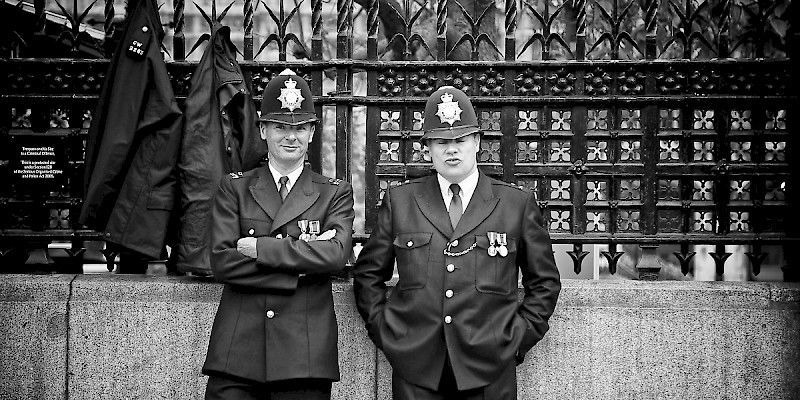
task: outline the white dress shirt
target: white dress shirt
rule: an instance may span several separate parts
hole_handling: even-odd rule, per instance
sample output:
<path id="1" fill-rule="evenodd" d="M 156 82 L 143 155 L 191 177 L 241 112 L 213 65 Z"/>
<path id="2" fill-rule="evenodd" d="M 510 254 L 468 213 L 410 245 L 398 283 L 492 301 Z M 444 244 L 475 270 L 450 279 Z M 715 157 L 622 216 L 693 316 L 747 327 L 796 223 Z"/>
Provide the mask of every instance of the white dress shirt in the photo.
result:
<path id="1" fill-rule="evenodd" d="M 465 211 L 477 186 L 479 174 L 477 170 L 476 170 L 460 182 L 450 182 L 440 174 L 437 173 L 438 181 L 443 200 L 448 211 L 449 211 L 450 204 L 453 194 L 450 188 L 450 184 L 457 183 L 460 187 L 460 198 L 461 196 L 463 210 Z"/>
<path id="2" fill-rule="evenodd" d="M 292 188 L 303 171 L 304 165 L 302 164 L 298 168 L 286 175 L 283 175 L 274 168 L 271 162 L 268 162 L 268 166 L 274 180 L 276 188 L 280 191 L 280 184 L 279 179 L 283 176 L 288 176 L 287 189 L 287 193 L 291 192 Z"/>

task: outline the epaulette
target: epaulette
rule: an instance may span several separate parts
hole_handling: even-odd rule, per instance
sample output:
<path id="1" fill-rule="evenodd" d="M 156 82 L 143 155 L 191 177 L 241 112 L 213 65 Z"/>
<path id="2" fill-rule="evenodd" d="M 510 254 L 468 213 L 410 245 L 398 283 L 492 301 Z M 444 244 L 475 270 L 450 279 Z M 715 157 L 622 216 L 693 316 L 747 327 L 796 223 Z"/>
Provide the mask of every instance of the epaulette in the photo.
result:
<path id="1" fill-rule="evenodd" d="M 237 172 L 233 172 L 229 173 L 230 178 L 233 179 L 237 179 L 242 177 L 243 176 L 243 172 L 239 171 Z"/>
<path id="2" fill-rule="evenodd" d="M 335 185 L 339 185 L 342 181 L 341 179 L 335 178 L 329 178 L 328 181 L 328 183 Z"/>
<path id="3" fill-rule="evenodd" d="M 525 187 L 516 183 L 497 180 L 496 182 L 497 182 L 502 185 L 510 187 L 526 192 L 528 191 Z"/>
<path id="4" fill-rule="evenodd" d="M 403 186 L 409 184 L 414 183 L 418 183 L 422 182 L 422 179 L 416 178 L 418 179 L 407 179 L 402 182 L 398 183 L 395 187 Z"/>

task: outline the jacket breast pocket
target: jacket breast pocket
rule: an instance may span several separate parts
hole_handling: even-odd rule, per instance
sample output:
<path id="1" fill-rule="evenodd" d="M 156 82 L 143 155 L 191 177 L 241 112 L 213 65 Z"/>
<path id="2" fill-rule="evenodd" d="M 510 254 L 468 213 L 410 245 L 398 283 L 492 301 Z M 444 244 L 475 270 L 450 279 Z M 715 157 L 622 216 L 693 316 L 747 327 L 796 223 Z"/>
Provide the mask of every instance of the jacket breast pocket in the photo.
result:
<path id="1" fill-rule="evenodd" d="M 508 252 L 505 257 L 501 256 L 498 250 L 494 256 L 489 255 L 490 243 L 487 237 L 478 235 L 476 238 L 476 248 L 474 252 L 475 262 L 475 286 L 478 291 L 484 293 L 507 295 L 517 288 L 518 274 L 518 269 L 516 264 L 517 250 L 516 239 L 508 237 L 506 247 Z"/>
<path id="2" fill-rule="evenodd" d="M 429 259 L 430 255 L 430 242 L 432 237 L 432 233 L 401 233 L 396 236 L 393 243 L 396 257 L 399 276 L 397 287 L 402 290 L 423 288 L 426 284 L 427 280 Z"/>

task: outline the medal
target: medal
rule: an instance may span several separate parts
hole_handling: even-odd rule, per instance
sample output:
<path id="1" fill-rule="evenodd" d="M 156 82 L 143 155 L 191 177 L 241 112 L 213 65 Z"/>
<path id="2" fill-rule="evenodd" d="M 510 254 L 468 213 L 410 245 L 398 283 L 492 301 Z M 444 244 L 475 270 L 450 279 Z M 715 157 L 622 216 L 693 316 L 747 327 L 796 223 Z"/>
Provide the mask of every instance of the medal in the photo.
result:
<path id="1" fill-rule="evenodd" d="M 309 231 L 311 238 L 311 240 L 316 240 L 319 233 L 321 233 L 320 228 L 320 221 L 318 220 L 311 220 L 313 221 L 309 221 Z"/>
<path id="2" fill-rule="evenodd" d="M 489 256 L 494 257 L 497 255 L 497 250 L 495 247 L 495 245 L 497 237 L 497 233 L 495 232 L 487 232 L 487 236 L 489 240 L 490 243 L 487 251 Z"/>
<path id="3" fill-rule="evenodd" d="M 508 254 L 508 250 L 506 246 L 507 242 L 507 238 L 506 233 L 498 233 L 497 236 L 499 247 L 498 251 L 501 257 L 506 257 Z"/>
<path id="4" fill-rule="evenodd" d="M 307 242 L 310 240 L 310 236 L 308 233 L 309 221 L 304 219 L 305 220 L 299 220 L 298 223 L 298 227 L 300 228 L 301 232 L 299 239 Z"/>

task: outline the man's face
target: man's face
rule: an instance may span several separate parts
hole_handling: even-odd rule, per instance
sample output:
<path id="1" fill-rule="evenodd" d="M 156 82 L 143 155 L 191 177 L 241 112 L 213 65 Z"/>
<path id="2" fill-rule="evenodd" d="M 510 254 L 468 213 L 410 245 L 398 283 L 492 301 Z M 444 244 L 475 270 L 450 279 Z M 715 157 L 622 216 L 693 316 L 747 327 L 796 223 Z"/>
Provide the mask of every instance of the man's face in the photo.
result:
<path id="1" fill-rule="evenodd" d="M 480 138 L 478 133 L 469 135 L 455 139 L 430 139 L 427 144 L 429 148 L 431 156 L 434 166 L 438 173 L 452 183 L 459 183 L 477 169 L 477 153 L 480 148 Z"/>
<path id="2" fill-rule="evenodd" d="M 260 134 L 262 139 L 266 141 L 268 148 L 269 160 L 277 167 L 292 169 L 303 162 L 308 148 L 308 144 L 312 142 L 315 129 L 314 123 L 307 123 L 299 125 L 291 125 L 274 122 L 263 122 L 260 127 Z"/>

